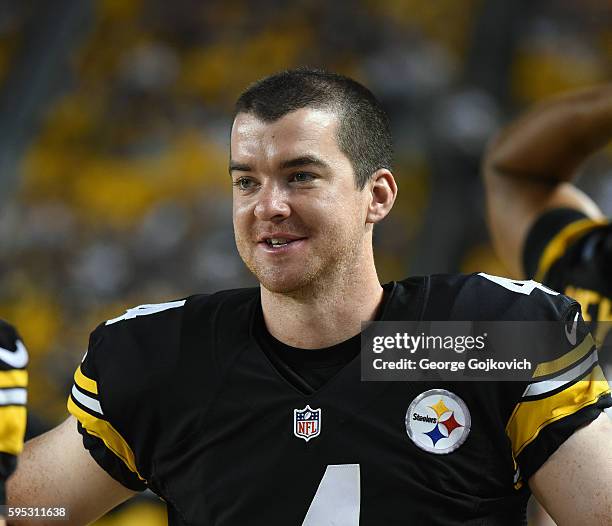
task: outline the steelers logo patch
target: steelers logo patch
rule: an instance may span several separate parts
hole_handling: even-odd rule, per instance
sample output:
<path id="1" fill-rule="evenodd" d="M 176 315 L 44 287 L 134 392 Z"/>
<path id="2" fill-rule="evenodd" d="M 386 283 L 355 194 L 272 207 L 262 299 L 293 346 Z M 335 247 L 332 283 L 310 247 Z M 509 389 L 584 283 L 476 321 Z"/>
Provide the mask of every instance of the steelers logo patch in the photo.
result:
<path id="1" fill-rule="evenodd" d="M 406 431 L 411 440 L 420 448 L 428 452 L 436 454 L 448 454 L 459 448 L 465 441 L 470 432 L 471 420 L 469 411 L 464 401 L 457 395 L 447 390 L 441 389 L 432 389 L 421 394 L 414 399 L 408 408 L 405 419 Z"/>

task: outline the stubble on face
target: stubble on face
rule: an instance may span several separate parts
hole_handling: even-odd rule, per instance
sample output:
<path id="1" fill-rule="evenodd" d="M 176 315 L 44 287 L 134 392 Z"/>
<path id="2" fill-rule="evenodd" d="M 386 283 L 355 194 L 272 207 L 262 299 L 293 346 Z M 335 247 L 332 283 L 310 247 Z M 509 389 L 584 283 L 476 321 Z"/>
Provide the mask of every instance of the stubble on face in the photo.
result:
<path id="1" fill-rule="evenodd" d="M 237 248 L 242 259 L 264 288 L 271 292 L 304 299 L 310 298 L 343 281 L 351 281 L 351 277 L 359 266 L 359 258 L 363 255 L 368 239 L 365 226 L 363 194 L 355 189 L 354 174 L 350 162 L 339 150 L 336 140 L 337 118 L 328 112 L 303 109 L 288 115 L 274 123 L 264 124 L 252 115 L 239 115 L 235 122 L 232 137 L 232 152 L 255 163 L 264 159 L 263 166 L 272 171 L 265 158 L 267 151 L 276 150 L 298 156 L 303 144 L 310 145 L 310 151 L 316 150 L 329 161 L 335 172 L 329 180 L 322 179 L 320 188 L 296 193 L 289 202 L 291 213 L 281 221 L 275 222 L 254 220 L 252 211 L 240 201 L 243 197 L 234 195 L 234 229 Z M 276 232 L 285 232 L 307 237 L 304 252 L 298 257 L 280 257 L 274 260 L 261 252 L 254 241 L 261 233 L 271 229 Z M 254 137 L 263 142 L 259 146 Z"/>
<path id="2" fill-rule="evenodd" d="M 348 232 L 344 229 L 337 228 L 333 225 L 326 225 L 322 228 L 318 228 L 314 231 L 309 231 L 305 228 L 292 230 L 305 233 L 314 244 L 310 251 L 297 268 L 294 263 L 289 265 L 277 264 L 271 264 L 257 257 L 253 252 L 250 242 L 242 240 L 240 236 L 236 234 L 236 242 L 239 253 L 247 267 L 265 289 L 271 292 L 295 298 L 307 299 L 318 296 L 340 280 L 349 280 L 361 252 L 363 232 Z M 320 244 L 317 239 L 326 240 Z"/>

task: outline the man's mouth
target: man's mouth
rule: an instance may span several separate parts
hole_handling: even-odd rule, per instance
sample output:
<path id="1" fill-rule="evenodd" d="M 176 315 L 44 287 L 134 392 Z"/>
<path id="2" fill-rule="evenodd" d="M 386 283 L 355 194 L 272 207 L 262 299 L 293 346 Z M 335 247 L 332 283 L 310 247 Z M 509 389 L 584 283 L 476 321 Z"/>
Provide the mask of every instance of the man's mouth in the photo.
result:
<path id="1" fill-rule="evenodd" d="M 307 238 L 303 237 L 299 237 L 291 235 L 289 236 L 278 236 L 274 236 L 264 237 L 260 239 L 260 243 L 269 248 L 279 250 L 290 246 Z"/>
<path id="2" fill-rule="evenodd" d="M 284 238 L 269 238 L 265 240 L 265 241 L 268 246 L 274 247 L 278 247 L 285 246 L 295 240 L 292 240 Z"/>

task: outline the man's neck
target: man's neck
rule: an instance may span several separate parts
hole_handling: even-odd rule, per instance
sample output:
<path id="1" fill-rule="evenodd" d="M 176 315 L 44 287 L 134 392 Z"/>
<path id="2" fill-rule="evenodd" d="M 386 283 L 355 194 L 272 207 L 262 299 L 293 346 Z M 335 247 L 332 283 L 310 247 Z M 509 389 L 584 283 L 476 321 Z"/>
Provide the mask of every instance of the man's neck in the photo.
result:
<path id="1" fill-rule="evenodd" d="M 272 292 L 261 286 L 261 299 L 265 323 L 270 333 L 277 339 L 291 346 L 307 349 L 323 348 L 345 341 L 360 332 L 362 322 L 374 319 L 383 297 L 383 292 L 372 261 L 367 269 L 351 272 L 344 272 L 342 278 L 331 280 L 330 286 L 319 286 L 305 294 L 285 294 Z"/>

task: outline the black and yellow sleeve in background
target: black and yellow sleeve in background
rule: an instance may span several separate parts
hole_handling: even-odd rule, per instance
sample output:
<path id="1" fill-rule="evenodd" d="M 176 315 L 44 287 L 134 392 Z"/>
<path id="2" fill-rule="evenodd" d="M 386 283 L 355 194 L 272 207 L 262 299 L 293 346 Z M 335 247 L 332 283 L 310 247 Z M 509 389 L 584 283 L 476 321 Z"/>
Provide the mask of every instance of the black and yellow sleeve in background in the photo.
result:
<path id="1" fill-rule="evenodd" d="M 512 444 L 512 452 L 520 470 L 514 480 L 518 489 L 524 481 L 529 479 L 556 450 L 575 430 L 597 418 L 603 409 L 612 406 L 610 387 L 598 362 L 597 350 L 591 335 L 587 334 L 584 339 L 566 354 L 554 360 L 538 365 L 532 382 L 527 385 L 506 426 L 506 432 Z"/>

